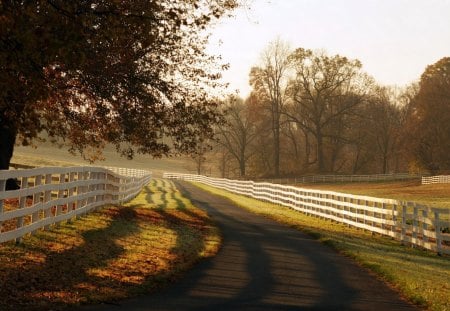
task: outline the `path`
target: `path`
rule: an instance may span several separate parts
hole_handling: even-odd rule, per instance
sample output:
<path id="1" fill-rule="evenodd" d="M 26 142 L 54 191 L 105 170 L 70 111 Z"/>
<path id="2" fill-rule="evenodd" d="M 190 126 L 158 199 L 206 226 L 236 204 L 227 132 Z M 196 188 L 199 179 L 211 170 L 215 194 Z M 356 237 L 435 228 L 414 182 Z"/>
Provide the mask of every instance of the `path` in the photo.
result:
<path id="1" fill-rule="evenodd" d="M 251 310 L 414 310 L 415 308 L 399 298 L 398 294 L 345 257 L 296 230 L 238 208 L 226 199 L 208 193 L 188 183 L 177 183 L 180 190 L 191 199 L 195 205 L 205 209 L 217 222 L 223 234 L 223 247 L 216 257 L 202 262 L 186 274 L 184 278 L 160 293 L 149 296 L 132 299 L 117 305 L 91 306 L 82 310 Z"/>

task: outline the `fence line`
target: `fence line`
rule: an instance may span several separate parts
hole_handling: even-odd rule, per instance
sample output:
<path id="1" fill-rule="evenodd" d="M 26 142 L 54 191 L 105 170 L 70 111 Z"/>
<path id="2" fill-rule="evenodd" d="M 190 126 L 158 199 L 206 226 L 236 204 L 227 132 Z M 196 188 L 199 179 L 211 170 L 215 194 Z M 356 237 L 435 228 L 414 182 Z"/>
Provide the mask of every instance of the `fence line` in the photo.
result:
<path id="1" fill-rule="evenodd" d="M 449 220 L 444 218 L 450 216 L 450 210 L 429 207 L 412 202 L 406 202 L 390 199 L 386 199 L 328 191 L 316 190 L 263 182 L 243 181 L 207 177 L 198 175 L 165 173 L 163 178 L 180 179 L 198 182 L 261 200 L 289 207 L 309 215 L 329 219 L 355 227 L 386 235 L 405 243 L 422 247 L 440 253 L 450 254 L 450 234 L 448 234 Z"/>
<path id="2" fill-rule="evenodd" d="M 384 181 L 407 180 L 416 179 L 420 179 L 423 175 L 419 174 L 399 173 L 393 173 L 389 174 L 383 174 L 361 175 L 320 175 L 306 176 L 291 178 L 262 179 L 257 181 L 263 182 L 267 182 L 283 184 L 313 183 L 325 183 L 348 182 L 367 182 Z"/>
<path id="3" fill-rule="evenodd" d="M 440 175 L 436 176 L 422 177 L 422 184 L 426 184 L 445 183 L 450 183 L 450 175 Z"/>
<path id="4" fill-rule="evenodd" d="M 0 170 L 0 243 L 12 240 L 19 242 L 24 235 L 28 233 L 32 234 L 41 228 L 47 229 L 50 225 L 59 223 L 64 220 L 70 220 L 97 209 L 107 204 L 120 204 L 130 200 L 138 194 L 144 185 L 148 183 L 151 177 L 151 173 L 143 170 L 123 170 L 116 168 L 107 169 L 102 167 L 86 167 L 47 167 L 19 170 Z M 21 187 L 17 190 L 5 191 L 6 181 L 11 178 L 18 180 Z"/>

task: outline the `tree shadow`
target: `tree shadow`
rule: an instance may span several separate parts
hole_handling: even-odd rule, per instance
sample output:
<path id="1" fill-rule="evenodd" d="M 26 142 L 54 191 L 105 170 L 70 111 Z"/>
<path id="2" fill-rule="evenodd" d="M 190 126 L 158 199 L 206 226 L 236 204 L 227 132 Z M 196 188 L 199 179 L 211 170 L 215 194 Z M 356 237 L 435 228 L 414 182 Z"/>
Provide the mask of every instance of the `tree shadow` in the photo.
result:
<path id="1" fill-rule="evenodd" d="M 159 310 L 285 310 L 337 310 L 389 308 L 407 310 L 412 308 L 388 291 L 375 289 L 369 287 L 382 287 L 379 281 L 367 277 L 365 272 L 357 268 L 335 252 L 294 229 L 281 226 L 261 217 L 239 211 L 226 199 L 214 199 L 210 196 L 202 194 L 184 183 L 176 183 L 184 197 L 188 197 L 194 205 L 203 209 L 217 222 L 223 234 L 223 245 L 218 255 L 201 263 L 189 272 L 188 276 L 172 287 L 158 294 L 127 305 L 130 310 L 137 310 L 144 305 L 150 305 Z M 355 283 L 368 281 L 359 288 Z M 372 297 L 373 292 L 378 296 Z"/>
<path id="2" fill-rule="evenodd" d="M 111 218 L 107 226 L 100 229 L 89 230 L 82 233 L 83 243 L 78 246 L 72 247 L 62 251 L 53 251 L 45 259 L 44 263 L 35 263 L 31 262 L 25 266 L 21 266 L 16 269 L 11 269 L 3 279 L 4 284 L 12 284 L 8 286 L 0 286 L 0 297 L 7 297 L 15 302 L 11 306 L 11 310 L 41 310 L 51 308 L 59 308 L 66 305 L 67 299 L 75 299 L 71 291 L 80 296 L 89 296 L 89 292 L 101 284 L 110 286 L 113 290 L 116 281 L 97 275 L 92 275 L 89 270 L 107 266 L 109 261 L 118 257 L 125 252 L 124 248 L 116 243 L 116 240 L 138 233 L 140 230 L 136 220 L 136 211 L 131 207 L 122 207 L 108 210 Z M 59 275 L 59 278 L 51 278 L 55 275 Z M 40 251 L 36 245 L 35 251 Z M 31 248 L 26 245 L 27 250 Z"/>

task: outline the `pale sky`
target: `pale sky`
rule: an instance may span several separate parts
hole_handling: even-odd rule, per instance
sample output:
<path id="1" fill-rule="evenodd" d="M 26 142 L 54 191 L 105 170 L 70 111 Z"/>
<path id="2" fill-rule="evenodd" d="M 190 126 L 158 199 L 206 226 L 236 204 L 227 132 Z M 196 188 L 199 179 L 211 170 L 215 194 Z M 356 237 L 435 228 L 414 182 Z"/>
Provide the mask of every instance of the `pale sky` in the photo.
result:
<path id="1" fill-rule="evenodd" d="M 330 54 L 338 54 L 353 59 L 359 59 L 363 65 L 363 69 L 381 84 L 403 86 L 419 79 L 426 66 L 434 63 L 443 57 L 450 56 L 450 0 L 254 0 L 249 10 L 240 9 L 235 12 L 235 17 L 224 19 L 214 28 L 210 43 L 210 52 L 223 56 L 223 61 L 230 64 L 230 68 L 224 75 L 224 81 L 230 83 L 229 92 L 239 89 L 241 97 L 246 97 L 251 90 L 248 84 L 250 68 L 258 64 L 262 52 L 270 42 L 278 37 L 290 44 L 292 48 L 321 49 Z"/>

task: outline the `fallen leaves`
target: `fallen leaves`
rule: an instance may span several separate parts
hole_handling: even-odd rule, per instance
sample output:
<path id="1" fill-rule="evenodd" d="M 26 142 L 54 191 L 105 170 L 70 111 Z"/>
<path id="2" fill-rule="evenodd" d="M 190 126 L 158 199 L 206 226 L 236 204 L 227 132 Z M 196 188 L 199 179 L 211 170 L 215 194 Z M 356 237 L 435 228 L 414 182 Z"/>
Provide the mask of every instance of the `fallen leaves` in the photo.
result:
<path id="1" fill-rule="evenodd" d="M 78 220 L 53 227 L 47 231 L 38 231 L 36 235 L 24 238 L 22 244 L 16 245 L 11 242 L 0 244 L 0 310 L 59 310 L 71 305 L 104 301 L 111 301 L 154 290 L 173 280 L 202 257 L 213 255 L 217 250 L 220 237 L 205 213 L 193 207 L 187 199 L 183 198 L 170 181 L 152 180 L 151 184 L 134 200 L 126 205 L 106 208 Z"/>

